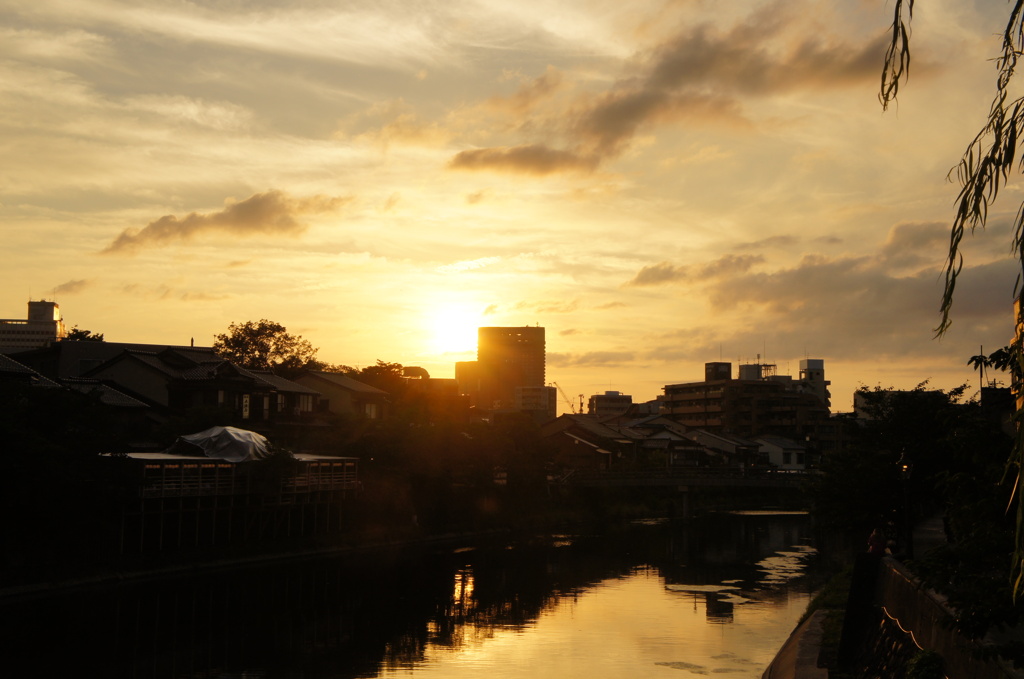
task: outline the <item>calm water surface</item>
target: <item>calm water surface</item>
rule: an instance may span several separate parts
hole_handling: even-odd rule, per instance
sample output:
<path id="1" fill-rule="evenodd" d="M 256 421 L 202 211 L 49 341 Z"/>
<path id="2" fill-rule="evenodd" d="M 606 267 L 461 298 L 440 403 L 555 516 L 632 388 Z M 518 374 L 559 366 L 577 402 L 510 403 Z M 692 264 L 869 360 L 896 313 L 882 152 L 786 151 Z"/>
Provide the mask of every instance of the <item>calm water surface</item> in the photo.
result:
<path id="1" fill-rule="evenodd" d="M 806 515 L 746 515 L 715 516 L 681 526 L 655 522 L 606 535 L 567 535 L 551 540 L 327 560 L 130 586 L 48 602 L 30 602 L 0 608 L 0 623 L 10 667 L 33 667 L 30 676 L 392 678 L 613 678 L 706 676 L 759 677 L 796 624 L 809 600 L 817 562 Z"/>

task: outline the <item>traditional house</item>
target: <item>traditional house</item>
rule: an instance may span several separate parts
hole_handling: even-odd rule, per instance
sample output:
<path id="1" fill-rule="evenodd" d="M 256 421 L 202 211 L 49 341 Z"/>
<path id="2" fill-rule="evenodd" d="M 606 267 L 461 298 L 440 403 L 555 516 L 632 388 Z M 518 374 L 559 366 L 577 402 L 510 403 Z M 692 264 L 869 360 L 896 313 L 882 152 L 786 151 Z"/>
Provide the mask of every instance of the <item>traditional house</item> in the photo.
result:
<path id="1" fill-rule="evenodd" d="M 306 371 L 295 379 L 296 383 L 320 393 L 320 409 L 335 414 L 344 414 L 372 420 L 385 418 L 389 413 L 389 401 L 387 392 L 359 381 L 340 373 L 317 371 Z"/>
<path id="2" fill-rule="evenodd" d="M 87 372 L 85 376 L 103 381 L 142 399 L 167 412 L 182 414 L 192 408 L 219 408 L 229 412 L 234 419 L 256 423 L 292 422 L 313 416 L 319 395 L 315 390 L 266 372 L 246 370 L 218 357 L 210 351 L 185 350 L 169 348 L 157 353 L 127 350 Z"/>
<path id="3" fill-rule="evenodd" d="M 783 471 L 803 471 L 812 465 L 811 454 L 806 445 L 783 437 L 764 435 L 754 439 L 759 445 L 759 449 L 763 456 L 767 457 L 769 463 L 773 468 Z"/>
<path id="4" fill-rule="evenodd" d="M 574 469 L 590 469 L 607 470 L 633 460 L 636 452 L 636 441 L 618 430 L 604 425 L 591 416 L 579 414 L 564 414 L 540 427 L 540 436 L 555 448 L 555 461 L 560 467 Z"/>
<path id="5" fill-rule="evenodd" d="M 766 468 L 768 464 L 768 458 L 760 451 L 759 442 L 729 434 L 699 430 L 692 430 L 687 432 L 686 436 L 701 445 L 707 450 L 714 465 L 719 466 L 729 466 L 741 469 Z"/>

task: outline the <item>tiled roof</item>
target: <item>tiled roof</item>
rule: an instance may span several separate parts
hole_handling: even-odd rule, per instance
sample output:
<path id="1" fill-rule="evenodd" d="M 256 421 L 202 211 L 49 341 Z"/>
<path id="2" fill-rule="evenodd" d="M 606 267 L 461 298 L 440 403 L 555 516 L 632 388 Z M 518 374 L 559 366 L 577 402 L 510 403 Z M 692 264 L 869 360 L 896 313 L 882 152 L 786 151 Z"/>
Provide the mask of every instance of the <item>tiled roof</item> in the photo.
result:
<path id="1" fill-rule="evenodd" d="M 317 395 L 320 393 L 315 390 L 267 371 L 262 371 L 241 369 L 241 373 L 253 376 L 256 379 L 261 380 L 279 391 L 285 392 Z"/>
<path id="2" fill-rule="evenodd" d="M 317 371 L 308 371 L 306 375 L 329 382 L 342 388 L 352 391 L 361 392 L 367 394 L 386 395 L 388 392 L 366 384 L 340 373 Z"/>
<path id="3" fill-rule="evenodd" d="M 106 405 L 129 408 L 149 408 L 147 404 L 99 381 L 82 378 L 66 378 L 63 382 L 68 387 L 82 393 L 97 393 L 101 402 Z"/>
<path id="4" fill-rule="evenodd" d="M 47 378 L 36 371 L 3 354 L 0 354 L 0 375 L 6 375 L 13 376 L 18 379 L 28 380 L 33 386 L 55 387 L 59 387 L 59 384 Z"/>

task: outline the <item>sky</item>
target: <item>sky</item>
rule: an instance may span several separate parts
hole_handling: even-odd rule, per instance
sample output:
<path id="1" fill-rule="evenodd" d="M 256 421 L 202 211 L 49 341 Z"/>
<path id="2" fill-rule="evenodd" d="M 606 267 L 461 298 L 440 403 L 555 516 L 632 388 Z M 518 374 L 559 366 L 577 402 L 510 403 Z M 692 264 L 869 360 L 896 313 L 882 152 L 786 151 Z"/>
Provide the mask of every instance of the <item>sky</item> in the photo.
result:
<path id="1" fill-rule="evenodd" d="M 0 0 L 0 318 L 25 318 L 29 299 L 57 300 L 67 325 L 103 333 L 108 341 L 208 345 L 232 323 L 269 318 L 318 347 L 320 360 L 360 367 L 381 360 L 425 367 L 432 377 L 454 377 L 454 361 L 474 359 L 477 326 L 544 326 L 547 339 L 547 378 L 573 398 L 614 389 L 648 401 L 670 384 L 702 380 L 705 361 L 772 362 L 780 375 L 797 375 L 803 358 L 824 359 L 835 411 L 849 411 L 856 388 L 980 385 L 966 360 L 1009 343 L 1017 265 L 1011 249 L 1011 224 L 1023 197 L 1014 178 L 990 210 L 987 230 L 967 237 L 949 333 L 934 339 L 957 185 L 946 177 L 985 120 L 994 90 L 996 56 L 1009 5 L 994 1 L 936 0 L 916 4 L 912 26 L 912 65 L 897 104 L 884 113 L 877 97 L 892 0 L 677 1 L 541 0 L 358 1 Z"/>

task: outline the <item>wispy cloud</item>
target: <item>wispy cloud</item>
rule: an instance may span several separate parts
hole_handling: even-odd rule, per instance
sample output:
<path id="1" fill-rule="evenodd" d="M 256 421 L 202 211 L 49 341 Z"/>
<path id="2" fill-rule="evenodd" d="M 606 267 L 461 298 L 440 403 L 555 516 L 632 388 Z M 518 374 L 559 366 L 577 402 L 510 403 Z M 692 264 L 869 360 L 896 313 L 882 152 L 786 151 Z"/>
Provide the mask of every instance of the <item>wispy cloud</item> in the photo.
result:
<path id="1" fill-rule="evenodd" d="M 759 255 L 735 255 L 729 254 L 711 262 L 690 266 L 674 265 L 668 262 L 661 262 L 657 264 L 643 267 L 634 278 L 624 284 L 624 287 L 636 287 L 653 286 L 686 281 L 702 281 L 709 282 L 717 278 L 745 273 L 758 264 L 764 262 L 764 257 Z"/>
<path id="2" fill-rule="evenodd" d="M 453 157 L 448 167 L 458 169 L 526 172 L 540 175 L 568 171 L 592 171 L 605 162 L 621 155 L 639 134 L 654 127 L 681 123 L 752 128 L 754 123 L 742 102 L 746 99 L 782 95 L 795 90 L 821 90 L 865 85 L 877 78 L 878 56 L 883 51 L 885 37 L 855 45 L 820 33 L 787 35 L 779 4 L 724 32 L 707 25 L 692 26 L 652 49 L 635 56 L 631 71 L 603 90 L 538 109 L 567 87 L 563 75 L 551 68 L 507 98 L 490 98 L 488 105 L 521 115 L 537 113 L 536 118 L 520 127 L 521 136 L 534 140 L 462 151 Z"/>
<path id="3" fill-rule="evenodd" d="M 494 169 L 527 174 L 542 175 L 567 171 L 590 171 L 597 166 L 597 158 L 580 156 L 573 152 L 555 149 L 539 144 L 521 146 L 474 149 L 460 152 L 453 157 L 449 164 L 449 168 L 465 170 Z"/>
<path id="4" fill-rule="evenodd" d="M 55 287 L 53 292 L 56 294 L 77 294 L 89 288 L 92 284 L 91 280 L 84 279 L 76 279 L 67 281 Z"/>
<path id="5" fill-rule="evenodd" d="M 626 365 L 635 360 L 635 353 L 624 351 L 593 351 L 579 354 L 552 352 L 547 353 L 547 363 L 557 367 L 608 367 Z"/>
<path id="6" fill-rule="evenodd" d="M 403 3 L 400 11 L 394 7 L 385 9 L 360 3 L 319 7 L 314 4 L 300 3 L 293 7 L 261 7 L 259 3 L 240 5 L 232 2 L 221 8 L 213 4 L 126 5 L 102 0 L 77 0 L 73 3 L 53 3 L 52 7 L 40 6 L 22 10 L 23 14 L 38 19 L 50 14 L 64 21 L 72 21 L 104 31 L 122 31 L 145 36 L 157 36 L 185 42 L 231 47 L 270 54 L 312 57 L 321 60 L 368 64 L 386 63 L 395 68 L 413 69 L 445 59 L 445 37 L 452 22 L 436 21 L 439 17 L 426 10 L 420 11 Z"/>
<path id="7" fill-rule="evenodd" d="M 224 210 L 210 213 L 190 213 L 180 219 L 173 215 L 167 215 L 151 222 L 140 230 L 126 229 L 105 249 L 103 253 L 130 253 L 144 247 L 176 242 L 188 241 L 201 234 L 212 232 L 232 233 L 241 237 L 262 234 L 283 235 L 303 233 L 307 226 L 300 221 L 303 216 L 336 211 L 351 198 L 320 196 L 296 198 L 277 190 L 264 193 L 256 194 L 242 201 L 226 201 Z"/>
<path id="8" fill-rule="evenodd" d="M 436 270 L 440 273 L 456 273 L 483 268 L 502 261 L 500 257 L 485 257 L 480 259 L 462 261 L 438 267 Z"/>

